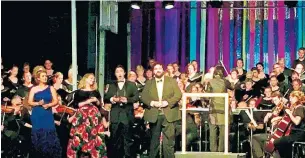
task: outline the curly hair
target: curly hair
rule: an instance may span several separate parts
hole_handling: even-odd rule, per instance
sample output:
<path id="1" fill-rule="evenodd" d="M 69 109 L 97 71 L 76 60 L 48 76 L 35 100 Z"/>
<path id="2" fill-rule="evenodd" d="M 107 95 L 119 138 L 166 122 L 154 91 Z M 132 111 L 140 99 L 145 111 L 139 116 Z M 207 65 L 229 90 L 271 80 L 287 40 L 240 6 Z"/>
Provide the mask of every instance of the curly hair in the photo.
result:
<path id="1" fill-rule="evenodd" d="M 86 80 L 90 77 L 88 76 L 93 76 L 94 78 L 94 74 L 92 73 L 88 73 L 86 74 L 85 74 L 81 80 L 80 80 L 78 85 L 78 89 L 82 89 L 86 87 Z M 97 85 L 95 81 L 94 84 L 90 86 L 92 90 L 97 90 Z"/>

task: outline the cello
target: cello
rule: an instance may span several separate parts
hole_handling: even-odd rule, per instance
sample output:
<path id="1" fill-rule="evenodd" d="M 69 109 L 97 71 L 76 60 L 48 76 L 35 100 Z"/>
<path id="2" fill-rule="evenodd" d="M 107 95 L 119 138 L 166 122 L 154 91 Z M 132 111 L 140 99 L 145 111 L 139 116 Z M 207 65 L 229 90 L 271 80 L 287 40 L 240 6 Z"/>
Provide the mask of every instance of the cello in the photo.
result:
<path id="1" fill-rule="evenodd" d="M 291 119 L 288 114 L 285 114 L 280 121 L 276 126 L 277 126 L 275 130 L 269 137 L 266 142 L 265 149 L 265 151 L 271 154 L 273 153 L 275 149 L 274 145 L 274 141 L 277 139 L 281 138 L 283 136 L 287 136 L 289 135 L 291 131 L 292 123 Z M 275 116 L 275 113 L 278 113 L 284 109 L 286 109 L 288 108 L 283 105 L 285 104 L 281 102 L 276 108 L 274 112 L 273 111 L 273 116 Z"/>

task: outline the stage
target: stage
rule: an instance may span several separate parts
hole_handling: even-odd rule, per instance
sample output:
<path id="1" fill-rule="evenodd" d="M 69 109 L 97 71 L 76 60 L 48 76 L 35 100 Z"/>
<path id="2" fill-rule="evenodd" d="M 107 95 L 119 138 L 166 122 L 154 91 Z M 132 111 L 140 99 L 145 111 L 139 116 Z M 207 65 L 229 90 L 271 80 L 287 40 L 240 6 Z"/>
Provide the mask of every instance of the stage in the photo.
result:
<path id="1" fill-rule="evenodd" d="M 221 152 L 187 152 L 184 154 L 183 154 L 180 152 L 176 152 L 175 154 L 175 158 L 201 158 L 205 157 L 212 158 L 246 158 L 246 154 L 244 153 L 231 153 L 225 154 Z"/>

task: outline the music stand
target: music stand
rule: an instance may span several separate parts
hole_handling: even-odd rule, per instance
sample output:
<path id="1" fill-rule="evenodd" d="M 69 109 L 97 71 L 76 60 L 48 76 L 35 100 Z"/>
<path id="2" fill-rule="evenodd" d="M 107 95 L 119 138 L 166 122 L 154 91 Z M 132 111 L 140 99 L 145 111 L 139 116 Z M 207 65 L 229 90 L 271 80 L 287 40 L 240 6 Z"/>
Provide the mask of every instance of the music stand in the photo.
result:
<path id="1" fill-rule="evenodd" d="M 199 151 L 203 150 L 202 149 L 201 142 L 202 144 L 202 123 L 201 125 L 202 119 L 202 115 L 203 113 L 207 113 L 209 112 L 209 108 L 187 108 L 186 111 L 188 111 L 192 113 L 200 113 L 200 119 L 201 121 L 199 127 L 199 131 L 200 135 L 199 133 L 200 140 L 199 147 Z M 207 133 L 205 130 L 205 141 L 204 139 L 205 146 L 205 150 L 208 150 L 206 149 L 207 147 Z"/>

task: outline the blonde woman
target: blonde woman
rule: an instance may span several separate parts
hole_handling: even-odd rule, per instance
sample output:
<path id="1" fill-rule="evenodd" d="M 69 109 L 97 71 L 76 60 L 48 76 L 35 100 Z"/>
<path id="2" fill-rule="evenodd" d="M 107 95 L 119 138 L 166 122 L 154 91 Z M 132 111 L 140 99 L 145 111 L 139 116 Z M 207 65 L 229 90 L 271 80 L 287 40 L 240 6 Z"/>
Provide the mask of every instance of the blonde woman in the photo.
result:
<path id="1" fill-rule="evenodd" d="M 63 74 L 61 72 L 57 72 L 57 74 L 56 72 L 53 78 L 53 84 L 54 82 L 53 87 L 57 90 L 62 89 L 68 91 L 67 87 L 61 83 L 63 83 Z"/>
<path id="2" fill-rule="evenodd" d="M 38 71 L 46 71 L 44 67 L 45 66 L 39 65 L 34 67 L 32 75 L 34 80 L 33 80 L 36 85 L 37 80 L 36 82 L 35 78 L 36 80 L 36 75 Z"/>
<path id="3" fill-rule="evenodd" d="M 47 85 L 47 76 L 46 71 L 37 71 L 36 76 L 37 85 L 30 89 L 28 100 L 28 104 L 32 107 L 31 124 L 32 122 L 32 142 L 34 150 L 33 157 L 61 158 L 61 149 L 59 139 L 58 139 L 55 127 L 54 120 L 52 112 L 51 107 L 55 106 L 58 103 L 56 91 L 52 86 Z"/>
<path id="4" fill-rule="evenodd" d="M 95 77 L 93 73 L 88 73 L 81 79 L 78 86 L 78 90 L 75 93 L 74 108 L 78 110 L 76 114 L 69 119 L 72 123 L 70 134 L 70 139 L 68 145 L 67 153 L 67 157 L 70 158 L 88 156 L 92 158 L 101 158 L 106 157 L 107 153 L 106 152 L 106 148 L 104 130 L 103 120 L 99 110 L 101 106 L 101 95 L 97 89 L 97 85 L 95 81 Z"/>
<path id="5" fill-rule="evenodd" d="M 144 76 L 144 71 L 145 71 L 143 66 L 141 65 L 139 65 L 136 67 L 137 81 L 138 82 L 145 85 L 146 78 Z"/>

